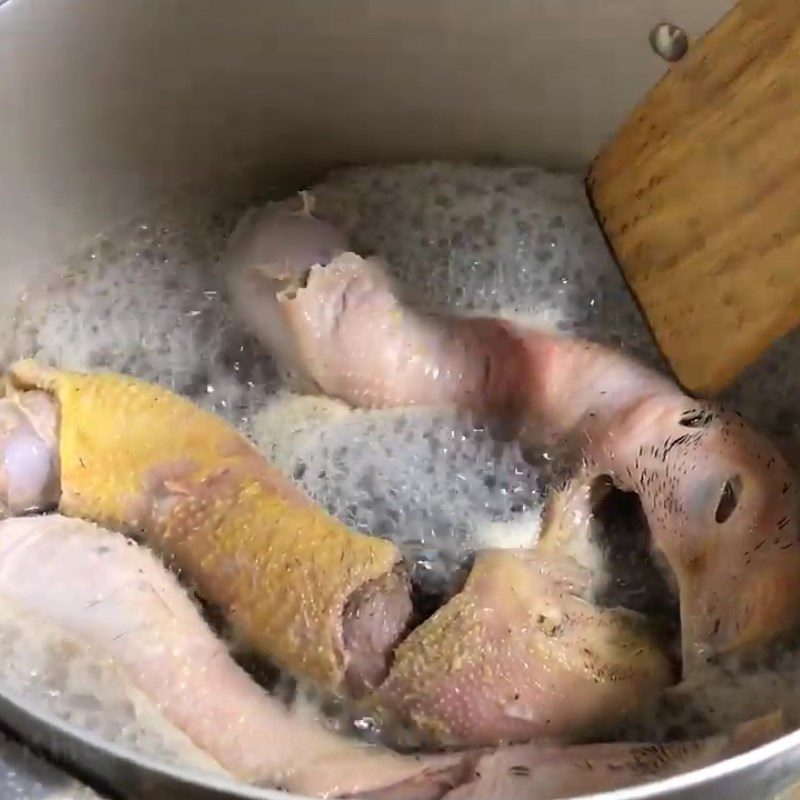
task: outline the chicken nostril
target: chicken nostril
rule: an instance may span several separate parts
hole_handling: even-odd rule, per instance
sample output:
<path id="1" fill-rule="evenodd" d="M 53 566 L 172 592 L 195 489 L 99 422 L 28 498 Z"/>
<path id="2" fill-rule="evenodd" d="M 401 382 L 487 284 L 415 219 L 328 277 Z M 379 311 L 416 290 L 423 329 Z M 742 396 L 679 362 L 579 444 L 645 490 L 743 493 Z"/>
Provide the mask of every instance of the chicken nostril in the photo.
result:
<path id="1" fill-rule="evenodd" d="M 718 524 L 722 524 L 729 520 L 732 515 L 737 508 L 742 489 L 742 478 L 738 475 L 734 475 L 726 481 L 723 486 L 722 490 L 715 514 L 715 520 Z"/>

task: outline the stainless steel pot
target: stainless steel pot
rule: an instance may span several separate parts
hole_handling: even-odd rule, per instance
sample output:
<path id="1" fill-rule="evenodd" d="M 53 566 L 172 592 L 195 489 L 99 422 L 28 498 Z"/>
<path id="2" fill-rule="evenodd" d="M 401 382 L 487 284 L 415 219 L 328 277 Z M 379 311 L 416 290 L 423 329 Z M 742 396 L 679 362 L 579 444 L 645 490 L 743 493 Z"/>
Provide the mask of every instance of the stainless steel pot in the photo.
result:
<path id="1" fill-rule="evenodd" d="M 268 789 L 253 788 L 171 767 L 102 741 L 56 719 L 43 714 L 12 697 L 0 695 L 0 718 L 33 744 L 41 748 L 64 766 L 110 792 L 111 796 L 134 800 L 300 800 L 296 796 Z M 796 731 L 771 743 L 743 755 L 679 776 L 638 787 L 584 796 L 583 800 L 771 800 L 794 783 L 800 773 L 800 731 Z"/>
<path id="2" fill-rule="evenodd" d="M 299 0 L 287 4 L 252 0 L 8 0 L 0 2 L 0 309 L 6 311 L 23 284 L 48 273 L 64 253 L 113 224 L 187 189 L 209 203 L 245 199 L 268 184 L 288 181 L 297 186 L 322 169 L 341 163 L 434 158 L 491 158 L 574 167 L 584 165 L 634 102 L 652 85 L 666 65 L 650 49 L 649 32 L 664 19 L 695 35 L 710 27 L 732 4 L 732 0 L 479 0 Z M 71 768 L 126 798 L 257 798 L 285 800 L 287 795 L 192 776 L 103 743 L 8 696 L 0 696 L 0 720 Z M 800 731 L 745 755 L 657 784 L 595 796 L 595 800 L 770 798 L 800 777 Z"/>

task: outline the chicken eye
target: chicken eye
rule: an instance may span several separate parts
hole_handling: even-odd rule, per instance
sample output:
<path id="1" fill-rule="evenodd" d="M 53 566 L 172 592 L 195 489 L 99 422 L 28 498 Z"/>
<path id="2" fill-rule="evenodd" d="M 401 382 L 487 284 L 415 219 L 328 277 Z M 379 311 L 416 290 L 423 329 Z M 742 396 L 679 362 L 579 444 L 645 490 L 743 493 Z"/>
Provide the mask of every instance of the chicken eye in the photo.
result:
<path id="1" fill-rule="evenodd" d="M 742 489 L 742 478 L 738 475 L 734 475 L 726 481 L 723 486 L 718 504 L 715 513 L 715 521 L 719 524 L 725 523 L 732 515 L 737 508 Z"/>
<path id="2" fill-rule="evenodd" d="M 714 413 L 708 410 L 699 409 L 695 410 L 690 410 L 681 415 L 678 425 L 688 428 L 703 428 L 708 426 L 714 419 Z"/>

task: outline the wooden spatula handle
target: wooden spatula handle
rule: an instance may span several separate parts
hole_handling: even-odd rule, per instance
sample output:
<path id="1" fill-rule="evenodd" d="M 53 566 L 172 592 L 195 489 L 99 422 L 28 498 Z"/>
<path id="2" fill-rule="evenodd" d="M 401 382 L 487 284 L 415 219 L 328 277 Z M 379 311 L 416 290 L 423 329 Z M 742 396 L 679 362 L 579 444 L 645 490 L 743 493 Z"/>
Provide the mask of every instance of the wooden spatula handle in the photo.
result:
<path id="1" fill-rule="evenodd" d="M 691 45 L 688 52 L 637 107 L 612 142 L 602 150 L 590 169 L 587 183 L 590 199 L 622 270 L 678 380 L 692 393 L 711 394 L 721 390 L 778 338 L 800 323 L 800 0 L 742 0 L 713 30 Z"/>

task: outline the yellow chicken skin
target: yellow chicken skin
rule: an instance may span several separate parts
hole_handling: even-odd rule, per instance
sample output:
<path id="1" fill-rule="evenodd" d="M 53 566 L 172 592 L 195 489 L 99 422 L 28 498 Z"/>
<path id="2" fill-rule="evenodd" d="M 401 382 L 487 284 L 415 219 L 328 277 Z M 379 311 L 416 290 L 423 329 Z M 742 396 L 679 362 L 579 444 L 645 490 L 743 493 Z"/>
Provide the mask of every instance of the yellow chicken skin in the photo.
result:
<path id="1" fill-rule="evenodd" d="M 477 746 L 534 739 L 561 739 L 587 736 L 611 718 L 619 719 L 637 710 L 643 699 L 672 682 L 671 666 L 640 616 L 624 609 L 599 607 L 583 598 L 589 576 L 573 562 L 558 558 L 544 558 L 534 551 L 485 550 L 478 555 L 463 590 L 412 632 L 398 648 L 390 674 L 376 692 L 374 702 L 390 716 L 398 715 L 437 743 Z"/>
<path id="2" fill-rule="evenodd" d="M 142 537 L 191 579 L 201 597 L 220 608 L 235 631 L 249 646 L 297 676 L 306 678 L 327 689 L 359 688 L 379 679 L 382 658 L 404 631 L 411 612 L 409 589 L 394 544 L 351 531 L 315 505 L 297 488 L 272 469 L 251 444 L 227 423 L 164 389 L 119 374 L 80 374 L 47 368 L 29 360 L 15 364 L 7 374 L 5 407 L 0 410 L 0 436 L 17 437 L 4 445 L 14 447 L 20 475 L 4 467 L 5 495 L 18 496 L 27 477 L 44 472 L 42 450 L 34 441 L 56 441 L 60 491 L 58 511 Z M 27 442 L 19 437 L 18 410 L 43 391 L 57 402 L 57 432 L 41 429 L 54 423 L 35 414 L 28 415 L 33 430 Z M 36 487 L 24 486 L 23 496 L 34 496 Z"/>

